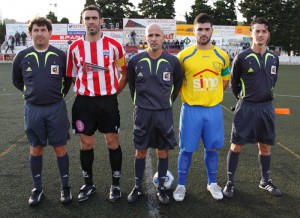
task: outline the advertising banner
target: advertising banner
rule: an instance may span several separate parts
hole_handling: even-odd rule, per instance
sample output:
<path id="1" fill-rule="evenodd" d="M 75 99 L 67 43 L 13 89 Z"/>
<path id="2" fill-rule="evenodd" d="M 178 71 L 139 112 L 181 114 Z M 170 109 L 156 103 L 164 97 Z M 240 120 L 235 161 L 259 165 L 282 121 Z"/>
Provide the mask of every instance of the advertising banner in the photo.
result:
<path id="1" fill-rule="evenodd" d="M 28 31 L 28 29 L 27 24 L 6 24 L 6 35 L 8 36 L 13 35 L 11 36 L 15 36 L 15 35 L 17 31 L 21 34 L 24 31 L 27 35 L 28 36 L 29 36 Z"/>
<path id="2" fill-rule="evenodd" d="M 81 35 L 51 35 L 50 40 L 65 40 L 69 41 L 67 40 L 72 40 L 72 41 L 77 39 L 81 37 Z"/>
<path id="3" fill-rule="evenodd" d="M 123 45 L 124 43 L 123 44 L 123 39 L 124 35 L 122 30 L 101 30 L 104 34 L 111 37 L 115 39 Z"/>
<path id="4" fill-rule="evenodd" d="M 226 36 L 231 36 L 235 35 L 235 26 L 228 26 L 214 25 L 213 28 L 213 36 L 223 36 L 221 37 Z"/>
<path id="5" fill-rule="evenodd" d="M 136 44 L 144 43 L 145 41 L 145 30 L 137 30 L 135 31 L 136 35 L 135 37 L 136 39 Z M 124 30 L 124 37 L 123 39 L 124 45 L 133 45 L 133 40 L 131 36 L 131 30 Z M 166 41 L 170 40 L 171 41 L 176 40 L 176 31 L 164 31 Z"/>
<path id="6" fill-rule="evenodd" d="M 69 24 L 52 24 L 52 29 L 53 27 L 52 34 L 53 35 L 67 35 L 67 25 Z"/>
<path id="7" fill-rule="evenodd" d="M 237 35 L 241 35 L 250 37 L 250 26 L 235 26 L 235 34 Z"/>
<path id="8" fill-rule="evenodd" d="M 123 29 L 126 30 L 137 30 L 142 29 L 143 31 L 146 27 L 147 26 L 152 23 L 156 23 L 160 25 L 164 31 L 176 31 L 176 20 L 174 19 L 141 19 L 127 18 L 123 18 Z"/>
<path id="9" fill-rule="evenodd" d="M 4 61 L 12 61 L 16 55 L 17 54 L 4 54 Z"/>
<path id="10" fill-rule="evenodd" d="M 82 24 L 68 24 L 67 27 L 67 35 L 84 35 L 86 31 L 84 25 Z"/>
<path id="11" fill-rule="evenodd" d="M 176 28 L 177 29 L 176 32 L 177 30 L 176 35 L 179 36 L 194 36 L 193 30 L 194 26 L 194 25 L 179 24 L 181 25 L 177 25 Z"/>

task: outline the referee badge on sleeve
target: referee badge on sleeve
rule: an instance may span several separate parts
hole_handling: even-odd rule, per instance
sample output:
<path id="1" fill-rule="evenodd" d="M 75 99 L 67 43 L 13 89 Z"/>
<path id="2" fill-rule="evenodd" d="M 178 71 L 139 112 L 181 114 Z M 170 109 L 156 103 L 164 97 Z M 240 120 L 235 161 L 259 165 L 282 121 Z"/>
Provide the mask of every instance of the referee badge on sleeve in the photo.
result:
<path id="1" fill-rule="evenodd" d="M 59 65 L 51 65 L 51 74 L 54 75 L 58 75 L 59 73 Z"/>
<path id="2" fill-rule="evenodd" d="M 163 72 L 163 80 L 166 81 L 170 81 L 170 74 L 172 73 L 168 72 Z"/>
<path id="3" fill-rule="evenodd" d="M 271 74 L 276 75 L 276 66 L 271 66 Z"/>

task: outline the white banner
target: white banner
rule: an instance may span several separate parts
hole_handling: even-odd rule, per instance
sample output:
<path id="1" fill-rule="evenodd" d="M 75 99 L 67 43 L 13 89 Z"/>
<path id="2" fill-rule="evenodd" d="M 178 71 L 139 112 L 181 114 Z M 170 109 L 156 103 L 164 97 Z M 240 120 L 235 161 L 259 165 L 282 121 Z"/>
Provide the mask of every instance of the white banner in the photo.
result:
<path id="1" fill-rule="evenodd" d="M 11 36 L 15 36 L 15 35 L 17 31 L 21 34 L 24 31 L 27 35 L 28 36 L 29 36 L 28 31 L 28 29 L 27 24 L 6 24 L 6 35 L 8 36 L 13 35 Z"/>
<path id="2" fill-rule="evenodd" d="M 53 27 L 52 34 L 53 35 L 67 35 L 67 24 L 52 24 L 52 29 Z"/>
<path id="3" fill-rule="evenodd" d="M 85 26 L 82 24 L 68 24 L 67 27 L 67 34 L 70 35 L 84 35 L 86 32 Z"/>
<path id="4" fill-rule="evenodd" d="M 136 33 L 136 45 L 141 44 L 139 43 L 144 43 L 145 39 L 145 30 L 137 30 Z M 132 31 L 130 30 L 124 30 L 124 45 L 133 45 L 133 40 L 130 34 L 131 34 Z M 171 41 L 176 40 L 176 31 L 164 31 L 165 37 L 165 41 Z"/>
<path id="5" fill-rule="evenodd" d="M 235 26 L 224 26 L 214 25 L 213 28 L 213 36 L 234 36 L 235 34 Z"/>
<path id="6" fill-rule="evenodd" d="M 175 31 L 176 33 L 176 20 L 174 19 L 141 19 L 127 18 L 123 18 L 123 29 L 126 30 L 138 30 L 143 29 L 143 31 L 146 27 L 147 26 L 152 23 L 156 23 L 160 25 L 164 31 Z"/>
<path id="7" fill-rule="evenodd" d="M 123 45 L 123 31 L 121 30 L 101 30 L 104 34 L 111 37 L 115 39 Z"/>

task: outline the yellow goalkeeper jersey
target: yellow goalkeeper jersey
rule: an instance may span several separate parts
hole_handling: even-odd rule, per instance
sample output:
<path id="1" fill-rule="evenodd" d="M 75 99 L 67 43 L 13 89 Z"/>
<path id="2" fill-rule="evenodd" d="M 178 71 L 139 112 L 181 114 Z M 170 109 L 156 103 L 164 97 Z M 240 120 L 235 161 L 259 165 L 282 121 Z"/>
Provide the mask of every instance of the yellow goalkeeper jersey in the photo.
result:
<path id="1" fill-rule="evenodd" d="M 214 106 L 220 103 L 223 99 L 223 80 L 230 80 L 229 58 L 227 53 L 223 50 L 213 45 L 210 50 L 200 50 L 194 45 L 189 47 L 178 53 L 178 57 L 182 68 L 184 73 L 184 78 L 181 90 L 181 101 L 190 105 L 196 105 L 210 107 Z"/>

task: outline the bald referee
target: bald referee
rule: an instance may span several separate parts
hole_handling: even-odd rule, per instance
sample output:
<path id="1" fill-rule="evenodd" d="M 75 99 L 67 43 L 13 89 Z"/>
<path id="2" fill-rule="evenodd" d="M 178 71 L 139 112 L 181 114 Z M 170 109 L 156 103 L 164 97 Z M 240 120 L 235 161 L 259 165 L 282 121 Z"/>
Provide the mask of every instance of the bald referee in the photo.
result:
<path id="1" fill-rule="evenodd" d="M 165 37 L 163 30 L 159 25 L 154 23 L 147 26 L 145 32 L 145 37 L 148 47 L 147 51 L 141 53 L 131 58 L 128 64 L 128 82 L 132 98 L 135 104 L 134 115 L 134 128 L 133 132 L 134 136 L 135 158 L 135 185 L 132 191 L 128 196 L 127 200 L 130 204 L 136 202 L 142 194 L 142 184 L 146 158 L 148 148 L 155 148 L 157 153 L 158 161 L 157 167 L 159 180 L 157 194 L 158 200 L 163 204 L 169 204 L 169 198 L 164 187 L 164 182 L 168 167 L 168 154 L 169 150 L 173 150 L 177 144 L 174 136 L 172 106 L 178 94 L 182 83 L 183 75 L 178 59 L 174 56 L 167 53 L 163 52 L 162 47 Z"/>

